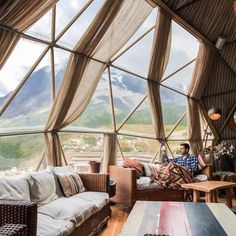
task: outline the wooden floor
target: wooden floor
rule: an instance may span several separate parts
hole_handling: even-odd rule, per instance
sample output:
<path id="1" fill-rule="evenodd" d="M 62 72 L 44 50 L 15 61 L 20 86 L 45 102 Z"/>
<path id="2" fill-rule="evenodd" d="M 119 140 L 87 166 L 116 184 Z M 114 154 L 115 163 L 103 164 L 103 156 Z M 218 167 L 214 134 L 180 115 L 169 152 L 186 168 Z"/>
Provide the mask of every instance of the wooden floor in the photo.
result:
<path id="1" fill-rule="evenodd" d="M 117 204 L 111 206 L 112 212 L 112 216 L 110 220 L 109 219 L 108 224 L 101 233 L 97 234 L 100 236 L 117 236 L 120 234 L 123 224 L 125 223 L 130 211 L 130 209 L 121 205 Z"/>
<path id="2" fill-rule="evenodd" d="M 114 204 L 116 205 L 111 206 L 112 212 L 112 216 L 110 220 L 109 219 L 108 224 L 98 235 L 99 236 L 119 236 L 120 233 L 122 229 L 123 224 L 125 223 L 130 211 L 129 208 L 123 206 L 118 204 Z M 236 211 L 236 198 L 234 198 L 233 201 L 233 209 L 235 213 Z M 220 202 L 225 202 L 225 198 L 221 198 L 217 200 Z"/>

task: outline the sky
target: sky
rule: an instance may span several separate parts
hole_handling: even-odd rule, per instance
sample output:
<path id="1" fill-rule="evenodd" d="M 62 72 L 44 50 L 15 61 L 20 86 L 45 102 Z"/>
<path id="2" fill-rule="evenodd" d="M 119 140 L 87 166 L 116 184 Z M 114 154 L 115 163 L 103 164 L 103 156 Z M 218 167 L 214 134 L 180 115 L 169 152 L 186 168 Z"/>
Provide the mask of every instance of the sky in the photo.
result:
<path id="1" fill-rule="evenodd" d="M 25 39 L 21 39 L 6 63 L 0 72 L 0 96 L 4 96 L 16 88 L 16 87 L 46 47 L 45 45 Z M 172 46 L 169 64 L 167 68 L 166 76 L 178 67 L 196 57 L 198 48 L 198 41 L 189 33 L 173 22 L 172 27 Z M 151 32 L 142 40 L 132 49 L 132 48 L 125 54 L 117 59 L 114 63 L 115 64 L 132 71 L 143 76 L 147 76 L 149 57 L 150 59 L 151 45 L 153 36 L 153 32 Z M 102 0 L 95 0 L 81 16 L 63 36 L 57 43 L 72 49 L 78 41 L 89 25 L 104 1 Z M 72 18 L 84 5 L 88 1 L 84 0 L 75 1 L 73 0 L 61 0 L 57 3 L 56 18 L 56 34 L 58 34 Z M 42 39 L 50 41 L 50 36 L 51 28 L 50 22 L 51 16 L 51 12 L 49 12 L 29 29 L 26 33 Z M 124 47 L 124 48 L 139 37 L 146 31 L 156 23 L 157 10 L 155 8 L 140 28 L 128 42 Z M 55 63 L 59 64 L 68 59 L 69 53 L 63 50 L 55 49 Z M 48 54 L 38 66 L 37 69 L 50 65 L 50 58 Z M 187 73 L 191 73 L 190 69 Z"/>

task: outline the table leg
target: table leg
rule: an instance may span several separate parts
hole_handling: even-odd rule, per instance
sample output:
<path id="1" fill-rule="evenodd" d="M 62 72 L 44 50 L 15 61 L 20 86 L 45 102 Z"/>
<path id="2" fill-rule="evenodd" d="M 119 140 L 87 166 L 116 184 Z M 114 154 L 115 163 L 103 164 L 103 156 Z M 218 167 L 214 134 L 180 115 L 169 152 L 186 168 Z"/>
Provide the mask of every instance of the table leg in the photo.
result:
<path id="1" fill-rule="evenodd" d="M 232 208 L 232 201 L 231 188 L 227 188 L 226 190 L 225 188 L 226 196 L 226 203 L 229 208 Z"/>
<path id="2" fill-rule="evenodd" d="M 206 192 L 205 194 L 206 198 L 206 202 L 210 203 L 213 202 L 213 193 L 211 190 L 210 192 Z"/>
<path id="3" fill-rule="evenodd" d="M 213 201 L 214 203 L 218 202 L 217 199 L 217 191 L 216 189 L 213 193 Z"/>
<path id="4" fill-rule="evenodd" d="M 199 200 L 199 191 L 197 190 L 193 190 L 193 202 L 198 202 Z"/>

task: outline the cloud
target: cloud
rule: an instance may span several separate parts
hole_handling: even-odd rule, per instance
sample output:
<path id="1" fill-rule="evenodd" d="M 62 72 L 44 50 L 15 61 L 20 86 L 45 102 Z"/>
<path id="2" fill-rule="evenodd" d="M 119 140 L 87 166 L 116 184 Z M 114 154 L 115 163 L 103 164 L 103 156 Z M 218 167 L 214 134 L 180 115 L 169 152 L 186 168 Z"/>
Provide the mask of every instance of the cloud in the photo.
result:
<path id="1" fill-rule="evenodd" d="M 7 95 L 8 90 L 6 88 L 3 83 L 2 84 L 0 80 L 0 97 L 5 95 L 6 93 Z"/>

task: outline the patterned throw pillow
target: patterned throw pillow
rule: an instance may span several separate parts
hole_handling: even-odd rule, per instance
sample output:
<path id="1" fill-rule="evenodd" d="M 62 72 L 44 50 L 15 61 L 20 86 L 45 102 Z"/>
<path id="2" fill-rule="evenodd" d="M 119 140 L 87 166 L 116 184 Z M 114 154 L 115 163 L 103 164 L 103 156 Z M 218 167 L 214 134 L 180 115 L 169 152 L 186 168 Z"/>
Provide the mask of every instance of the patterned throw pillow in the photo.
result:
<path id="1" fill-rule="evenodd" d="M 207 165 L 204 160 L 201 154 L 199 154 L 198 157 L 198 170 L 200 171 L 206 167 Z"/>
<path id="2" fill-rule="evenodd" d="M 125 159 L 123 165 L 124 168 L 134 168 L 136 170 L 136 174 L 137 178 L 138 178 L 143 175 L 143 164 L 139 161 L 137 160 Z"/>
<path id="3" fill-rule="evenodd" d="M 73 174 L 58 174 L 59 181 L 63 190 L 64 193 L 66 197 L 69 197 L 74 195 L 78 193 L 84 192 L 85 190 L 83 183 L 79 175 L 75 173 Z"/>

